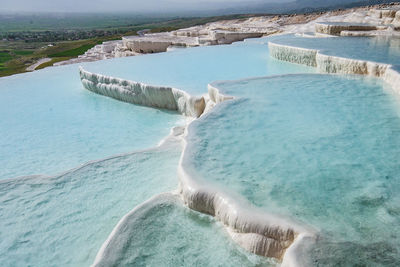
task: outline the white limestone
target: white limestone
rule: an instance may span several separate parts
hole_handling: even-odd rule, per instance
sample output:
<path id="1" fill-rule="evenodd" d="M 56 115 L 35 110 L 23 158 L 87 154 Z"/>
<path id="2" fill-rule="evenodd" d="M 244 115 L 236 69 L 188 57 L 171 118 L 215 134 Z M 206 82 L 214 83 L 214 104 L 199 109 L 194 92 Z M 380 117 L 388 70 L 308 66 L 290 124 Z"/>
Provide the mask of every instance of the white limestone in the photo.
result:
<path id="1" fill-rule="evenodd" d="M 273 257 L 279 260 L 283 259 L 287 248 L 296 240 L 298 235 L 315 236 L 314 232 L 287 219 L 258 210 L 253 207 L 245 200 L 238 196 L 232 196 L 216 186 L 205 182 L 199 177 L 194 176 L 186 167 L 185 161 L 188 154 L 186 144 L 178 167 L 179 185 L 179 192 L 185 204 L 189 207 L 197 211 L 212 215 L 226 226 L 233 239 L 244 248 L 251 252 L 264 256 Z M 209 95 L 205 97 L 195 98 L 178 89 L 168 87 L 152 86 L 91 73 L 80 68 L 80 75 L 84 87 L 94 92 L 127 102 L 161 108 L 176 110 L 186 115 L 197 117 L 204 112 L 206 101 L 209 109 L 219 103 L 233 98 L 221 94 L 215 84 L 209 84 Z M 104 244 L 98 255 L 94 264 L 96 266 L 102 266 L 110 256 L 107 252 L 112 244 L 128 237 L 130 233 L 120 233 L 128 228 L 125 226 L 136 219 L 131 216 L 137 216 L 137 210 L 142 209 L 142 205 L 124 217 Z"/>
<path id="2" fill-rule="evenodd" d="M 400 75 L 399 71 L 395 70 L 392 65 L 363 60 L 351 59 L 342 57 L 326 55 L 317 50 L 311 49 L 307 49 L 273 43 L 274 42 L 269 42 L 270 55 L 278 59 L 294 63 L 302 64 L 310 66 L 315 66 L 320 72 L 329 73 L 352 74 L 368 75 L 370 76 L 382 78 L 385 82 L 389 83 L 396 92 L 400 94 Z"/>
<path id="3" fill-rule="evenodd" d="M 317 27 L 317 30 L 325 33 L 331 31 L 325 26 L 320 24 L 323 23 L 336 22 L 354 24 L 351 31 L 356 31 L 361 24 L 369 24 L 378 28 L 374 30 L 380 30 L 384 31 L 392 26 L 400 27 L 400 12 L 398 11 L 400 7 L 399 3 L 394 5 L 389 5 L 385 8 L 374 8 L 364 7 L 346 10 L 338 12 L 339 11 L 334 11 L 328 12 L 309 22 L 304 24 L 289 25 L 281 27 L 281 31 L 286 33 L 313 32 Z M 381 11 L 386 10 L 394 10 L 395 15 L 393 18 L 393 11 Z M 341 31 L 350 30 L 342 27 Z M 363 27 L 363 31 L 367 31 L 367 27 Z M 376 15 L 379 14 L 383 13 L 385 15 Z"/>
<path id="4" fill-rule="evenodd" d="M 182 114 L 187 116 L 198 117 L 203 113 L 205 106 L 205 102 L 204 97 L 199 97 L 191 96 L 187 93 L 178 89 L 170 87 L 146 85 L 146 84 L 102 75 L 89 72 L 80 67 L 79 71 L 81 80 L 84 87 L 90 91 L 122 101 L 140 105 L 177 111 Z"/>
<path id="5" fill-rule="evenodd" d="M 139 31 L 139 36 L 124 36 L 122 40 L 105 42 L 90 49 L 85 54 L 73 59 L 53 64 L 61 65 L 106 59 L 116 57 L 134 56 L 146 53 L 166 52 L 171 46 L 188 47 L 209 45 L 228 44 L 246 39 L 279 33 L 305 33 L 317 31 L 314 37 L 326 37 L 327 33 L 346 36 L 399 36 L 400 22 L 400 5 L 396 4 L 370 8 L 364 7 L 340 11 L 333 11 L 320 14 L 294 15 L 260 16 L 243 19 L 224 20 L 191 27 L 170 32 L 151 33 L 147 30 Z M 320 23 L 345 22 L 350 24 L 346 26 L 328 25 Z M 370 24 L 370 26 L 362 25 L 360 24 Z"/>
<path id="6" fill-rule="evenodd" d="M 102 246 L 97 254 L 94 262 L 91 266 L 95 267 L 108 266 L 112 266 L 119 262 L 122 253 L 124 253 L 124 246 L 127 246 L 130 240 L 134 235 L 137 226 L 141 226 L 143 217 L 144 219 L 148 213 L 150 213 L 159 206 L 164 205 L 179 205 L 179 199 L 176 195 L 169 193 L 163 193 L 153 197 L 136 207 L 122 218 L 118 223 Z"/>
<path id="7" fill-rule="evenodd" d="M 225 226 L 234 241 L 247 250 L 256 254 L 275 258 L 281 261 L 283 266 L 301 266 L 301 256 L 304 252 L 304 248 L 315 241 L 317 235 L 315 230 L 296 223 L 290 219 L 267 213 L 254 207 L 240 196 L 227 192 L 222 188 L 199 177 L 186 164 L 190 156 L 190 147 L 186 144 L 178 167 L 179 185 L 178 193 L 184 203 L 190 208 L 213 216 Z M 319 27 L 317 23 L 332 20 L 359 23 L 372 22 L 378 24 L 386 24 L 400 20 L 400 13 L 383 11 L 371 12 L 365 9 L 334 16 L 329 13 L 306 24 L 298 24 L 281 27 L 281 17 L 250 18 L 243 23 L 235 22 L 218 22 L 162 34 L 157 34 L 126 38 L 118 44 L 112 53 L 122 55 L 129 51 L 135 53 L 149 53 L 166 51 L 172 46 L 189 46 L 221 44 L 277 32 L 281 29 L 286 32 L 304 33 Z M 131 103 L 173 110 L 192 117 L 198 117 L 212 109 L 217 104 L 233 98 L 220 93 L 217 84 L 208 84 L 208 95 L 200 97 L 192 97 L 185 92 L 175 88 L 149 85 L 95 74 L 80 69 L 82 83 L 88 90 Z M 322 72 L 333 73 L 344 73 L 368 75 L 382 78 L 400 93 L 400 74 L 390 65 L 325 55 L 316 50 L 281 45 L 269 42 L 270 54 L 278 59 L 316 67 Z M 157 196 L 137 207 L 123 218 L 103 245 L 96 258 L 94 266 L 106 266 L 111 257 L 113 246 L 120 246 L 130 235 L 127 225 L 132 225 L 151 204 L 157 201 L 176 198 L 176 195 L 166 194 L 162 196 Z M 336 31 L 328 25 L 328 30 L 319 30 L 323 34 L 357 34 L 359 28 L 350 27 Z M 371 26 L 372 32 L 384 35 L 395 30 L 387 26 L 383 27 Z M 307 36 L 311 38 L 318 38 L 317 34 Z M 190 129 L 185 133 L 190 135 Z M 104 51 L 110 51 L 107 47 Z"/>
<path id="8" fill-rule="evenodd" d="M 388 29 L 384 30 L 361 31 L 349 31 L 345 30 L 340 32 L 340 36 L 347 37 L 393 37 L 400 38 L 400 32 L 398 31 L 393 30 L 392 28 L 388 27 Z"/>
<path id="9" fill-rule="evenodd" d="M 345 30 L 346 31 L 369 31 L 376 30 L 379 28 L 375 25 L 371 25 L 365 24 L 366 25 L 358 24 L 341 24 L 341 25 L 325 23 L 316 23 L 315 26 L 315 31 L 319 33 L 327 34 L 332 35 L 340 35 L 341 32 Z"/>
<path id="10" fill-rule="evenodd" d="M 269 48 L 269 52 L 271 56 L 280 60 L 286 61 L 299 64 L 316 67 L 317 66 L 316 57 L 318 52 L 317 50 L 301 48 L 277 44 L 272 42 L 268 43 Z"/>
<path id="11" fill-rule="evenodd" d="M 288 218 L 284 218 L 274 214 L 270 214 L 253 206 L 244 198 L 231 192 L 227 193 L 223 188 L 209 181 L 204 181 L 202 177 L 198 177 L 188 166 L 187 162 L 191 160 L 190 148 L 185 141 L 182 157 L 178 166 L 179 187 L 179 191 L 185 204 L 190 208 L 200 212 L 208 214 L 214 217 L 225 225 L 233 240 L 245 249 L 256 254 L 268 257 L 272 257 L 285 262 L 285 252 L 293 243 L 302 241 L 297 239 L 300 236 L 306 236 L 314 240 L 316 236 L 315 230 L 306 227 L 296 223 Z M 221 94 L 218 88 L 218 83 L 213 83 L 208 85 L 210 100 L 214 103 L 219 103 L 226 100 L 232 99 L 232 97 Z M 295 264 L 289 264 L 290 260 L 286 260 L 288 262 L 288 266 L 298 266 Z M 290 259 L 292 257 L 287 255 L 286 259 Z M 190 134 L 190 127 L 187 133 Z"/>
<path id="12" fill-rule="evenodd" d="M 386 71 L 382 76 L 382 77 L 387 83 L 391 85 L 394 90 L 398 93 L 400 93 L 400 72 L 390 67 L 386 70 Z"/>
<path id="13" fill-rule="evenodd" d="M 398 11 L 397 11 L 394 18 L 392 22 L 393 26 L 398 27 L 400 27 L 400 10 Z"/>

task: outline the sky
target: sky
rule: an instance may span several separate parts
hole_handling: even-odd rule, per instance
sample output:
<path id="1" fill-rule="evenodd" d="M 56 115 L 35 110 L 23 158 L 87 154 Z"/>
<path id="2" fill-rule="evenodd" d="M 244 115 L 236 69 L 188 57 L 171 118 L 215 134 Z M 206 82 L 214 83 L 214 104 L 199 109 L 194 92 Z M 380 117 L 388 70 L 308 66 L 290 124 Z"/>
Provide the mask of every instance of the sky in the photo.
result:
<path id="1" fill-rule="evenodd" d="M 57 12 L 61 13 L 70 12 L 96 13 L 101 12 L 118 12 L 141 13 L 169 13 L 173 11 L 179 12 L 184 11 L 189 11 L 193 12 L 200 11 L 215 11 L 232 9 L 234 13 L 237 9 L 241 13 L 247 10 L 251 12 L 264 12 L 273 11 L 276 6 L 278 10 L 285 10 L 296 9 L 306 7 L 321 7 L 334 6 L 338 4 L 345 4 L 353 2 L 363 1 L 367 4 L 375 0 L 0 0 L 0 12 Z"/>
<path id="2" fill-rule="evenodd" d="M 5 12 L 158 12 L 176 10 L 193 10 L 200 9 L 204 10 L 211 9 L 232 8 L 259 3 L 281 3 L 290 2 L 296 0 L 0 0 L 0 11 Z"/>

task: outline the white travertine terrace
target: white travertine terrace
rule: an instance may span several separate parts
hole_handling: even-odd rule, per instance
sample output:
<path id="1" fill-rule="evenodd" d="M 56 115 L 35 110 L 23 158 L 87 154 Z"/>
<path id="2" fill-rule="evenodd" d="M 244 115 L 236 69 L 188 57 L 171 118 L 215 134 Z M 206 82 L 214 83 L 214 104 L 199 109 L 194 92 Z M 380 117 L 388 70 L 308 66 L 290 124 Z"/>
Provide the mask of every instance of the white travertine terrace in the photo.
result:
<path id="1" fill-rule="evenodd" d="M 140 105 L 171 110 L 177 111 L 182 114 L 187 116 L 198 117 L 203 113 L 206 104 L 204 97 L 199 97 L 191 96 L 187 93 L 178 89 L 170 87 L 146 85 L 146 84 L 102 75 L 89 72 L 80 67 L 79 71 L 81 80 L 84 87 L 90 91 L 122 101 Z"/>
<path id="2" fill-rule="evenodd" d="M 400 26 L 400 4 L 392 4 L 388 5 L 371 7 L 363 7 L 345 10 L 343 11 L 334 11 L 328 12 L 307 23 L 290 25 L 280 27 L 280 30 L 285 33 L 297 33 L 314 32 L 317 27 L 322 27 L 321 31 L 327 31 L 325 26 L 316 26 L 321 23 L 330 24 L 339 23 L 351 25 L 359 27 L 363 25 L 371 25 L 377 27 L 377 30 L 367 31 L 365 26 L 362 30 L 364 36 L 389 35 L 396 35 L 396 31 Z M 341 36 L 343 32 L 361 32 L 354 27 L 350 30 L 342 29 Z M 385 10 L 393 10 L 389 12 Z M 378 14 L 384 14 L 382 15 L 376 15 Z"/>
<path id="3" fill-rule="evenodd" d="M 389 64 L 380 63 L 364 60 L 344 58 L 342 57 L 326 55 L 315 49 L 308 49 L 278 44 L 272 42 L 268 42 L 270 55 L 280 60 L 317 67 L 319 71 L 326 73 L 355 74 L 367 75 L 381 78 L 393 87 L 396 92 L 400 93 L 400 73 Z"/>
<path id="4" fill-rule="evenodd" d="M 107 239 L 103 244 L 96 256 L 94 263 L 90 266 L 96 267 L 107 266 L 114 266 L 119 264 L 121 256 L 125 252 L 124 247 L 129 245 L 129 242 L 136 232 L 137 228 L 143 227 L 143 218 L 145 218 L 155 210 L 161 206 L 178 205 L 180 204 L 179 198 L 175 194 L 169 193 L 163 193 L 153 197 L 136 207 L 122 218 L 115 227 Z"/>
<path id="5" fill-rule="evenodd" d="M 285 253 L 291 246 L 303 242 L 305 237 L 312 240 L 316 237 L 314 232 L 287 219 L 258 210 L 253 207 L 245 200 L 238 196 L 232 196 L 219 189 L 218 186 L 211 185 L 195 175 L 186 167 L 185 161 L 189 154 L 186 142 L 178 168 L 179 186 L 179 193 L 184 203 L 191 209 L 211 215 L 224 224 L 233 240 L 248 251 L 264 256 L 276 258 L 286 266 L 297 266 L 295 259 L 298 249 L 291 248 L 290 253 Z M 154 107 L 176 110 L 186 115 L 198 117 L 204 112 L 208 111 L 217 104 L 233 98 L 220 93 L 217 84 L 208 84 L 208 95 L 200 97 L 191 97 L 185 92 L 174 88 L 157 86 L 151 86 L 135 82 L 105 76 L 88 72 L 80 68 L 80 74 L 82 82 L 85 88 L 96 93 L 114 98 L 126 102 Z M 129 230 L 129 221 L 135 222 L 134 216 L 138 216 L 137 211 L 142 205 L 123 218 L 103 245 L 96 258 L 94 266 L 101 266 L 107 262 L 107 255 L 114 249 L 110 245 L 113 241 L 117 242 L 125 232 Z"/>
<path id="6" fill-rule="evenodd" d="M 181 30 L 174 32 L 168 33 L 150 34 L 140 37 L 137 36 L 123 37 L 123 45 L 130 50 L 139 53 L 154 53 L 167 51 L 167 47 L 174 46 L 190 47 L 204 45 L 230 44 L 236 41 L 241 41 L 247 38 L 261 37 L 265 32 L 245 32 L 217 30 L 210 30 L 203 34 L 195 32 Z"/>
<path id="7" fill-rule="evenodd" d="M 379 37 L 383 36 L 384 37 L 393 37 L 400 38 L 400 32 L 398 31 L 394 31 L 393 29 L 389 28 L 385 30 L 360 31 L 349 31 L 345 30 L 340 32 L 340 36 L 347 37 Z"/>
<path id="8" fill-rule="evenodd" d="M 317 67 L 316 56 L 319 51 L 312 49 L 300 48 L 284 45 L 276 44 L 272 42 L 268 42 L 269 50 L 270 55 L 277 59 L 294 63 L 301 64 L 309 66 Z"/>
<path id="9" fill-rule="evenodd" d="M 185 142 L 185 146 L 178 169 L 179 185 L 179 191 L 185 204 L 190 208 L 197 211 L 211 215 L 224 224 L 233 240 L 245 249 L 253 253 L 264 256 L 275 258 L 282 262 L 282 266 L 299 266 L 295 259 L 298 254 L 296 247 L 306 239 L 314 240 L 316 236 L 314 230 L 309 229 L 293 222 L 289 219 L 280 217 L 255 208 L 249 204 L 246 200 L 239 196 L 226 193 L 216 185 L 211 184 L 196 176 L 191 169 L 187 167 L 186 161 L 191 159 L 190 150 Z M 208 88 L 215 88 L 212 90 L 218 90 L 217 85 L 211 84 Z M 293 245 L 293 249 L 289 250 Z"/>
<path id="10" fill-rule="evenodd" d="M 188 47 L 209 45 L 228 44 L 237 41 L 241 41 L 246 38 L 259 37 L 276 33 L 302 33 L 313 32 L 316 27 L 326 28 L 326 26 L 316 26 L 317 24 L 333 22 L 344 22 L 357 25 L 364 24 L 370 24 L 373 30 L 366 30 L 365 26 L 361 32 L 354 27 L 349 30 L 344 27 L 339 35 L 348 36 L 399 36 L 400 22 L 400 5 L 396 4 L 391 5 L 383 5 L 372 7 L 366 7 L 337 11 L 299 15 L 256 16 L 245 19 L 224 20 L 177 30 L 172 32 L 150 33 L 143 31 L 137 36 L 127 36 L 117 41 L 108 41 L 95 46 L 77 58 L 55 63 L 54 65 L 61 65 L 100 60 L 117 57 L 135 56 L 145 53 L 163 52 L 168 51 L 168 47 L 175 46 Z M 326 32 L 330 30 L 320 30 Z M 320 35 L 326 33 L 317 33 Z"/>
<path id="11" fill-rule="evenodd" d="M 162 193 L 157 195 L 137 206 L 123 217 L 114 228 L 98 252 L 92 266 L 113 266 L 118 263 L 122 253 L 125 253 L 124 248 L 133 236 L 137 223 L 142 222 L 142 219 L 158 205 L 177 205 L 181 203 L 176 193 Z M 164 149 L 169 147 L 182 145 L 182 137 L 184 133 L 184 127 L 178 127 L 173 128 L 168 136 L 162 140 L 158 146 L 143 151 L 135 152 L 138 153 L 146 152 L 151 150 L 156 151 Z"/>
<path id="12" fill-rule="evenodd" d="M 315 28 L 316 32 L 325 34 L 334 35 L 341 35 L 342 30 L 343 31 L 369 31 L 378 30 L 379 27 L 375 25 L 371 25 L 365 24 L 366 25 L 360 24 L 345 24 L 337 25 L 339 24 L 320 23 L 316 23 Z"/>
<path id="13" fill-rule="evenodd" d="M 227 192 L 217 186 L 205 181 L 185 164 L 190 158 L 190 144 L 185 143 L 178 169 L 179 184 L 178 195 L 187 206 L 194 210 L 211 215 L 223 223 L 233 240 L 250 252 L 280 260 L 283 266 L 301 266 L 301 257 L 307 245 L 314 242 L 316 237 L 315 231 L 292 221 L 260 210 L 253 207 L 241 197 Z M 115 56 L 124 56 L 130 53 L 140 54 L 166 51 L 170 46 L 190 46 L 223 44 L 280 31 L 289 32 L 306 32 L 326 24 L 317 24 L 318 22 L 337 21 L 360 23 L 386 24 L 390 23 L 395 26 L 400 20 L 400 12 L 362 9 L 332 17 L 329 13 L 306 24 L 300 24 L 282 27 L 278 18 L 265 17 L 247 19 L 244 23 L 220 22 L 178 30 L 170 33 L 154 34 L 137 37 L 128 37 L 119 42 L 111 53 Z M 145 85 L 141 83 L 114 78 L 88 72 L 80 68 L 81 81 L 85 88 L 93 92 L 131 103 L 166 109 L 175 110 L 187 116 L 198 117 L 207 112 L 219 103 L 234 98 L 220 93 L 217 83 L 208 84 L 208 94 L 201 97 L 193 97 L 181 90 L 169 87 Z M 400 93 L 400 74 L 391 65 L 326 55 L 314 49 L 307 49 L 277 44 L 269 42 L 270 56 L 287 61 L 317 67 L 321 72 L 357 74 L 369 75 L 382 78 Z M 129 236 L 130 229 L 143 211 L 150 207 L 154 201 L 171 201 L 176 195 L 166 193 L 163 197 L 157 196 L 139 206 L 122 218 L 100 250 L 95 261 L 94 266 L 104 266 L 110 263 L 113 246 Z M 363 31 L 363 34 L 393 35 L 395 32 L 392 26 L 379 27 L 371 26 L 373 30 Z M 360 32 L 353 27 L 335 34 L 356 34 Z M 332 28 L 325 33 L 333 34 Z M 190 126 L 185 133 L 190 135 Z"/>

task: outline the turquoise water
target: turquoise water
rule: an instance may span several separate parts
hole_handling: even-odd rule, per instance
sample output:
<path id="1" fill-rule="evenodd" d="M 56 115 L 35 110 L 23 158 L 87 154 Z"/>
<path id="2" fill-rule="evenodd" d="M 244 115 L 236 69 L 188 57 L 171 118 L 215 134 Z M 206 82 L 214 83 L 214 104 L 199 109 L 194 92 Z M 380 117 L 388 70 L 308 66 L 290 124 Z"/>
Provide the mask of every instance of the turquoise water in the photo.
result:
<path id="1" fill-rule="evenodd" d="M 234 243 L 222 225 L 218 223 L 210 216 L 193 211 L 183 205 L 178 196 L 174 197 L 167 197 L 163 196 L 140 208 L 133 215 L 129 217 L 124 227 L 124 231 L 117 233 L 115 240 L 111 241 L 103 259 L 97 266 L 278 266 L 273 260 L 258 256 L 245 251 Z"/>
<path id="2" fill-rule="evenodd" d="M 123 103 L 96 95 L 83 89 L 78 76 L 78 65 L 50 68 L 32 73 L 0 78 L 0 90 L 2 94 L 0 101 L 0 165 L 5 167 L 0 170 L 0 179 L 33 174 L 54 174 L 91 160 L 153 146 L 167 134 L 172 126 L 183 123 L 181 117 L 173 113 Z M 207 84 L 212 81 L 264 75 L 301 72 L 315 72 L 314 69 L 276 60 L 269 57 L 265 39 L 257 39 L 261 42 L 241 42 L 233 45 L 180 49 L 172 52 L 134 57 L 114 59 L 82 64 L 87 70 L 113 76 L 154 84 L 174 86 L 194 94 L 203 94 L 207 92 Z"/>
<path id="3" fill-rule="evenodd" d="M 268 211 L 286 215 L 319 229 L 321 237 L 311 251 L 311 261 L 305 265 L 319 264 L 333 266 L 357 266 L 400 265 L 400 199 L 398 193 L 400 189 L 400 132 L 399 103 L 390 90 L 377 80 L 350 76 L 308 75 L 290 75 L 218 84 L 222 91 L 238 98 L 223 103 L 189 126 L 188 151 L 190 156 L 185 163 L 207 181 L 218 185 L 226 190 L 241 194 L 254 204 Z"/>
<path id="4" fill-rule="evenodd" d="M 221 104 L 190 126 L 189 147 L 196 161 L 186 162 L 210 182 L 222 185 L 225 189 L 240 193 L 256 205 L 271 211 L 293 217 L 321 230 L 321 237 L 310 252 L 311 260 L 326 265 L 398 263 L 400 209 L 398 168 L 400 155 L 398 105 L 391 93 L 378 80 L 324 75 L 294 75 L 221 84 L 223 91 L 238 98 Z M 180 145 L 146 152 L 131 154 L 89 164 L 69 172 L 51 177 L 10 178 L 23 175 L 60 173 L 85 162 L 156 145 L 169 131 L 171 127 L 183 123 L 183 117 L 170 112 L 123 103 L 85 91 L 79 81 L 77 65 L 69 65 L 0 79 L 0 165 L 0 245 L 0 264 L 6 266 L 46 266 L 51 265 L 86 266 L 92 263 L 98 250 L 121 217 L 136 206 L 156 194 L 175 189 L 177 185 L 176 170 L 180 154 Z M 108 60 L 81 64 L 89 71 L 154 84 L 174 86 L 194 94 L 206 93 L 207 84 L 213 81 L 277 74 L 315 72 L 314 68 L 278 61 L 268 56 L 267 37 L 231 45 L 180 49 L 166 53 Z M 142 231 L 137 233 L 120 260 L 127 263 L 184 265 L 203 264 L 255 266 L 271 263 L 244 252 L 231 242 L 219 225 L 207 216 L 192 212 L 178 205 L 166 205 L 143 218 Z M 396 47 L 369 38 L 370 50 L 378 49 L 376 57 L 397 60 Z"/>
<path id="5" fill-rule="evenodd" d="M 293 73 L 315 72 L 314 68 L 306 67 L 277 60 L 269 56 L 267 41 L 271 38 L 262 38 L 258 39 L 251 39 L 247 41 L 235 43 L 231 45 L 225 45 L 179 49 L 165 53 L 140 56 L 129 58 L 118 58 L 107 60 L 107 64 L 92 64 L 85 67 L 88 71 L 121 78 L 157 85 L 169 85 L 186 91 L 192 94 L 203 94 L 207 92 L 207 84 L 213 81 L 220 80 L 228 80 L 259 76 Z"/>
<path id="6" fill-rule="evenodd" d="M 183 117 L 175 113 L 127 104 L 94 94 L 84 89 L 79 80 L 78 65 L 62 66 L 0 79 L 0 165 L 0 204 L 0 250 L 5 252 L 0 254 L 0 264 L 4 266 L 46 266 L 50 265 L 71 266 L 86 266 L 92 263 L 98 250 L 121 217 L 134 207 L 156 194 L 175 189 L 177 185 L 176 171 L 180 150 L 176 148 L 161 152 L 149 152 L 123 156 L 87 165 L 64 174 L 57 174 L 90 161 L 153 146 L 169 133 L 171 127 L 183 123 Z M 224 79 L 276 73 L 301 72 L 313 72 L 314 69 L 269 59 L 266 41 L 261 38 L 260 42 L 248 42 L 227 46 L 186 49 L 168 53 L 102 61 L 82 64 L 88 70 L 156 84 L 174 85 L 194 93 L 206 93 L 207 84 L 214 79 Z M 213 237 L 217 245 L 204 247 L 205 255 L 212 247 L 214 255 L 236 255 L 234 261 L 250 264 L 249 258 L 226 242 L 226 236 Z M 189 224 L 181 236 L 185 246 L 191 242 L 191 221 L 186 218 L 182 225 Z M 12 178 L 32 174 L 58 175 L 49 177 Z M 206 230 L 203 227 L 202 234 L 214 235 L 215 229 Z M 197 259 L 208 260 L 203 255 L 193 254 L 193 261 Z M 177 229 L 172 227 L 163 230 L 167 236 Z"/>
<path id="7" fill-rule="evenodd" d="M 176 168 L 181 152 L 181 146 L 177 143 L 167 147 L 113 158 L 93 163 L 61 175 L 50 177 L 42 177 L 20 178 L 0 181 L 0 252 L 0 266 L 88 266 L 92 264 L 99 249 L 120 219 L 134 207 L 155 195 L 167 191 L 174 190 L 177 186 Z"/>
<path id="8" fill-rule="evenodd" d="M 96 95 L 84 89 L 80 82 L 77 65 L 63 67 L 51 68 L 36 72 L 8 77 L 0 78 L 0 167 L 0 179 L 26 175 L 43 174 L 49 175 L 64 171 L 89 161 L 153 146 L 166 136 L 174 125 L 181 124 L 182 117 L 178 114 L 149 108 L 131 105 Z M 105 62 L 98 62 L 99 66 Z"/>
<path id="9" fill-rule="evenodd" d="M 400 65 L 400 38 L 378 37 L 343 37 L 321 38 L 307 38 L 290 35 L 285 35 L 278 38 L 273 39 L 274 43 L 298 47 L 320 50 L 323 54 L 348 58 L 355 59 L 365 60 L 395 65 Z"/>

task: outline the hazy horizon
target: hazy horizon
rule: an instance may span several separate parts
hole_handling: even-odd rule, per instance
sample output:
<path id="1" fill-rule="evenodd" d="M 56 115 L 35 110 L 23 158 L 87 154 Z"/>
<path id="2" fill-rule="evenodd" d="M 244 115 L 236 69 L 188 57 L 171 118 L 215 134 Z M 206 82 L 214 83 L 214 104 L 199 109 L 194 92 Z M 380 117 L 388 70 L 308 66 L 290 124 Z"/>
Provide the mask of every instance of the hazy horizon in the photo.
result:
<path id="1" fill-rule="evenodd" d="M 244 11 L 259 12 L 294 10 L 295 9 L 319 7 L 326 7 L 338 5 L 344 5 L 356 2 L 368 4 L 379 2 L 389 2 L 384 0 L 288 0 L 194 0 L 147 0 L 146 2 L 139 0 L 71 0 L 67 1 L 61 0 L 38 0 L 34 2 L 31 0 L 2 0 L 0 7 L 0 13 L 82 13 L 153 13 L 155 14 L 187 12 L 192 13 L 208 11 L 238 10 L 240 12 Z"/>
<path id="2" fill-rule="evenodd" d="M 212 1 L 208 0 L 147 0 L 146 2 L 139 0 L 86 0 L 88 1 L 74 0 L 65 1 L 59 0 L 37 0 L 33 4 L 31 0 L 3 0 L 0 8 L 0 12 L 4 13 L 17 12 L 36 12 L 83 13 L 90 13 L 113 12 L 122 13 L 126 12 L 143 13 L 160 13 L 174 11 L 195 11 L 241 7 L 249 5 L 270 4 L 281 4 L 295 2 L 295 0 L 244 0 L 216 0 Z"/>

